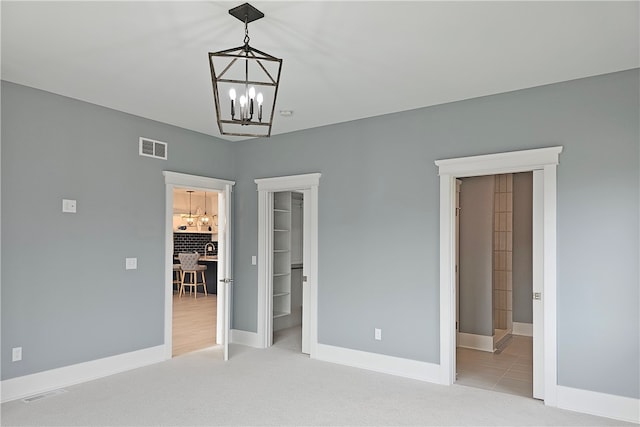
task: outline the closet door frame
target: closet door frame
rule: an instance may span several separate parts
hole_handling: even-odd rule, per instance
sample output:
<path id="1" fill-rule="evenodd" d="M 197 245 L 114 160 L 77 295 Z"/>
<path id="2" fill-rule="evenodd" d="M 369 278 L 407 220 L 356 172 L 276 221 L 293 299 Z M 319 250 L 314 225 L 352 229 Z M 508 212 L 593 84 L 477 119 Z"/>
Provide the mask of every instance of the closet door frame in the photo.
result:
<path id="1" fill-rule="evenodd" d="M 271 312 L 273 291 L 271 278 L 272 268 L 273 226 L 273 193 L 285 191 L 299 191 L 304 193 L 303 208 L 304 215 L 303 230 L 303 278 L 303 314 L 303 352 L 308 352 L 313 359 L 317 353 L 318 337 L 318 201 L 318 192 L 320 173 L 312 173 L 300 175 L 256 179 L 258 194 L 258 321 L 257 329 L 258 341 L 261 347 L 266 348 L 272 345 L 273 331 L 273 321 Z"/>

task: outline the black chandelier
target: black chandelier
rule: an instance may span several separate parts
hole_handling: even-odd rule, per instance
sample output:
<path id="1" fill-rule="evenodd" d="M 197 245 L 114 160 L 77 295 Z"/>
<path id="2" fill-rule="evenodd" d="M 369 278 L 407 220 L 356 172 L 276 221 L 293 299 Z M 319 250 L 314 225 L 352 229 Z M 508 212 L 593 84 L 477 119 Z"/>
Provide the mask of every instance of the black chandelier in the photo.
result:
<path id="1" fill-rule="evenodd" d="M 282 64 L 282 60 L 249 46 L 248 24 L 263 17 L 265 15 L 247 2 L 228 11 L 230 14 L 246 24 L 244 42 L 242 46 L 209 54 L 217 121 L 221 134 L 226 135 L 256 137 L 269 137 L 271 132 Z"/>

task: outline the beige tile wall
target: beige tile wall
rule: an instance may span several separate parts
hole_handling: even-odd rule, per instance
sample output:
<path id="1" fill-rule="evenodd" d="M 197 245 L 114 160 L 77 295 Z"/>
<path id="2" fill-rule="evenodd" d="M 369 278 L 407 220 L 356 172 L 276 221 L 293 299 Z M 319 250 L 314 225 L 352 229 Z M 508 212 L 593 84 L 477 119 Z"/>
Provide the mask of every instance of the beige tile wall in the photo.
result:
<path id="1" fill-rule="evenodd" d="M 512 247 L 513 225 L 513 178 L 512 174 L 495 175 L 494 219 L 493 294 L 494 328 L 501 329 L 512 329 Z"/>

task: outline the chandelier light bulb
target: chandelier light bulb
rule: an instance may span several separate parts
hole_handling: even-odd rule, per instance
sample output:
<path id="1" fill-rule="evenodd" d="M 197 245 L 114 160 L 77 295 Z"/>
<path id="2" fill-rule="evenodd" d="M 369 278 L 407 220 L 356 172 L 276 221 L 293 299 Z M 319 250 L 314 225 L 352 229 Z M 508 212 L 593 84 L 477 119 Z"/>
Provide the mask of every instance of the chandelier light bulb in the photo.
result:
<path id="1" fill-rule="evenodd" d="M 258 111 L 258 121 L 261 122 L 262 122 L 263 109 L 262 105 L 263 103 L 263 97 L 262 93 L 258 93 L 257 97 Z"/>
<path id="2" fill-rule="evenodd" d="M 231 102 L 231 116 L 233 120 L 235 117 L 235 106 L 236 92 L 234 88 L 231 88 L 229 91 L 229 95 Z"/>
<path id="3" fill-rule="evenodd" d="M 253 86 L 249 88 L 249 98 L 253 100 L 255 98 L 256 92 L 254 87 Z"/>
<path id="4" fill-rule="evenodd" d="M 247 99 L 246 96 L 242 95 L 241 97 L 240 95 L 240 105 L 241 107 L 245 107 L 247 103 Z"/>

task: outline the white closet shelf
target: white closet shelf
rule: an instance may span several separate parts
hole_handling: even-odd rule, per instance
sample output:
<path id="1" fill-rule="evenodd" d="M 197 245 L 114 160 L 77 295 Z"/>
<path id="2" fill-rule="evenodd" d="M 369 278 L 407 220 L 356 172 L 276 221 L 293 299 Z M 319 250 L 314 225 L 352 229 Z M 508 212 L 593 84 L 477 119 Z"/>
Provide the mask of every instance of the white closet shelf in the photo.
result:
<path id="1" fill-rule="evenodd" d="M 273 313 L 273 317 L 274 319 L 277 318 L 286 316 L 290 313 L 283 312 L 279 312 L 275 311 Z"/>
<path id="2" fill-rule="evenodd" d="M 277 293 L 275 293 L 274 292 L 273 297 L 279 297 L 286 296 L 290 294 L 289 292 L 281 292 Z"/>

